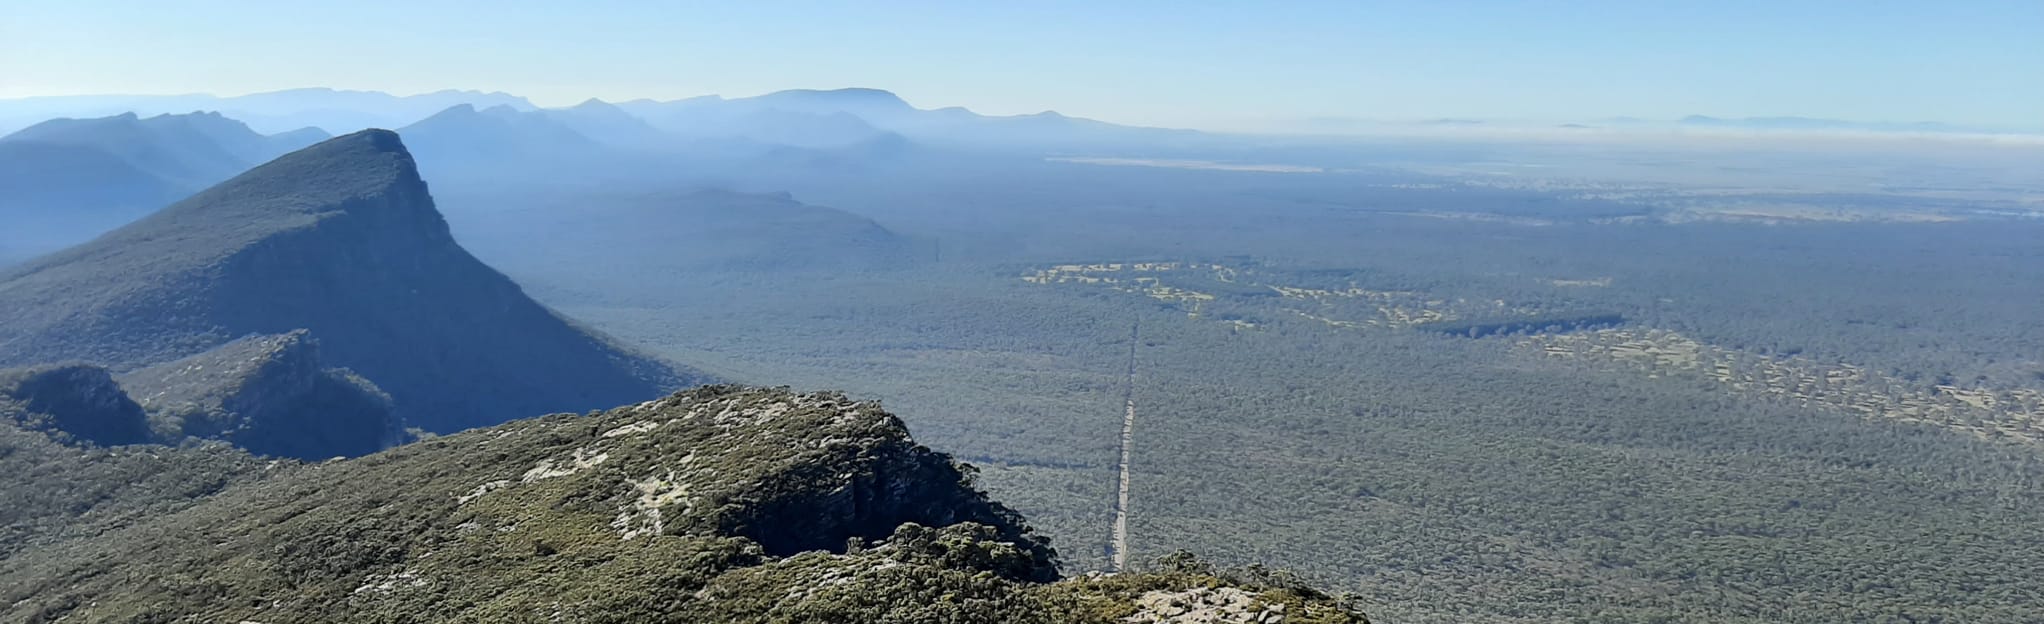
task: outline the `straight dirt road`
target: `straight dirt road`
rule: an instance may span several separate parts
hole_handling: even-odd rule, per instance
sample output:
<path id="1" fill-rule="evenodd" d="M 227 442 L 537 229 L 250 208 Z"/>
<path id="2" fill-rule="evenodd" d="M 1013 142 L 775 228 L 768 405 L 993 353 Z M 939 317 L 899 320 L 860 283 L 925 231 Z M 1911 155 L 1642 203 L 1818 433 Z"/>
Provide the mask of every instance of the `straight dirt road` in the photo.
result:
<path id="1" fill-rule="evenodd" d="M 1132 457 L 1133 428 L 1136 416 L 1136 407 L 1134 399 L 1134 385 L 1136 370 L 1136 352 L 1140 337 L 1140 322 L 1136 321 L 1132 329 L 1126 379 L 1124 420 L 1121 432 L 1117 495 L 1110 549 L 1112 571 L 1120 572 L 1126 569 L 1127 559 L 1128 514 L 1130 498 L 1130 468 Z"/>

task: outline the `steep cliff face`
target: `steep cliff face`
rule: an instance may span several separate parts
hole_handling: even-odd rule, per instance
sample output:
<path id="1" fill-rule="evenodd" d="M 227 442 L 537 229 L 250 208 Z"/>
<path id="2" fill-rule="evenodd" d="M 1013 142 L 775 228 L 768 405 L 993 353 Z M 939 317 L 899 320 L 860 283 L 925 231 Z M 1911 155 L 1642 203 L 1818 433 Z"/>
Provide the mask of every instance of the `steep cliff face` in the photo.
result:
<path id="1" fill-rule="evenodd" d="M 173 441 L 187 437 L 220 440 L 262 455 L 315 459 L 368 454 L 396 443 L 400 429 L 387 394 L 349 370 L 325 367 L 318 343 L 302 330 L 283 334 L 242 338 L 193 356 L 131 372 L 118 378 L 122 386 L 147 410 L 158 438 Z"/>
<path id="2" fill-rule="evenodd" d="M 0 271 L 0 308 L 11 316 L 0 328 L 0 365 L 80 360 L 128 371 L 201 353 L 243 336 L 308 330 L 323 341 L 329 363 L 356 371 L 390 393 L 398 416 L 411 425 L 444 432 L 556 411 L 577 411 L 641 400 L 699 381 L 700 376 L 631 351 L 564 319 L 525 296 L 521 288 L 456 245 L 397 134 L 373 130 L 336 138 L 285 156 L 86 244 Z"/>
<path id="3" fill-rule="evenodd" d="M 35 548 L 12 557 L 0 572 L 0 620 L 13 621 L 932 622 L 1111 622 L 1150 611 L 1143 597 L 1213 585 L 1239 587 L 1250 597 L 1228 596 L 1226 613 L 1293 613 L 1301 621 L 1360 622 L 1360 616 L 1312 590 L 1226 578 L 1202 571 L 1056 581 L 1055 552 L 1012 512 L 972 486 L 970 469 L 912 441 L 900 421 L 874 405 L 833 394 L 795 394 L 784 390 L 716 385 L 587 416 L 555 415 L 425 440 L 367 457 L 305 466 L 232 488 L 192 506 L 97 537 Z"/>

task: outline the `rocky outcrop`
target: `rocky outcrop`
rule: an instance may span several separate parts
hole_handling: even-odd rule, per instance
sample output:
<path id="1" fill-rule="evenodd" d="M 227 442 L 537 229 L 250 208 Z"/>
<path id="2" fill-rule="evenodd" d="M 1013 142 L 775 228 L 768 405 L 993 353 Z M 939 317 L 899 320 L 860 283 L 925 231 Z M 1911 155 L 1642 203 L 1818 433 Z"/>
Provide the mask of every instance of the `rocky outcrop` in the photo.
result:
<path id="1" fill-rule="evenodd" d="M 914 442 L 900 421 L 875 405 L 832 393 L 798 394 L 779 389 L 715 386 L 585 416 L 561 414 L 423 440 L 371 456 L 313 465 L 230 489 L 193 506 L 94 539 L 14 555 L 0 572 L 0 621 L 135 621 L 990 622 L 1108 624 L 1143 611 L 1137 600 L 1151 592 L 1234 585 L 1257 595 L 1259 615 L 1274 604 L 1317 623 L 1363 621 L 1321 594 L 1239 583 L 1201 572 L 1058 580 L 1055 553 L 1020 517 L 973 486 L 971 469 Z"/>
<path id="2" fill-rule="evenodd" d="M 284 334 L 246 337 L 193 356 L 138 370 L 119 377 L 120 384 L 149 412 L 151 422 L 160 439 L 175 440 L 188 437 L 226 441 L 257 454 L 308 459 L 363 455 L 385 448 L 396 441 L 401 427 L 392 413 L 390 397 L 368 381 L 346 369 L 324 367 L 318 343 L 304 329 Z"/>
<path id="3" fill-rule="evenodd" d="M 0 371 L 0 410 L 23 428 L 42 432 L 67 442 L 107 446 L 144 443 L 150 440 L 150 432 L 143 409 L 125 393 L 105 368 L 82 364 L 63 364 L 31 367 Z"/>
<path id="4" fill-rule="evenodd" d="M 972 485 L 968 470 L 945 455 L 913 443 L 902 423 L 873 403 L 854 401 L 836 393 L 797 395 L 777 390 L 716 385 L 605 413 L 612 424 L 600 441 L 575 449 L 576 457 L 618 457 L 615 470 L 644 476 L 629 482 L 641 495 L 629 508 L 621 507 L 618 526 L 623 536 L 653 533 L 739 536 L 758 542 L 768 555 L 783 556 L 810 550 L 843 551 L 850 539 L 884 539 L 906 522 L 941 527 L 968 521 L 995 528 L 998 537 L 1019 544 L 1039 559 L 1032 577 L 1040 580 L 1055 575 L 1050 548 L 1029 534 L 1018 514 L 990 500 Z M 684 461 L 648 456 L 646 466 L 628 466 L 640 447 L 676 436 L 687 440 L 691 451 Z"/>

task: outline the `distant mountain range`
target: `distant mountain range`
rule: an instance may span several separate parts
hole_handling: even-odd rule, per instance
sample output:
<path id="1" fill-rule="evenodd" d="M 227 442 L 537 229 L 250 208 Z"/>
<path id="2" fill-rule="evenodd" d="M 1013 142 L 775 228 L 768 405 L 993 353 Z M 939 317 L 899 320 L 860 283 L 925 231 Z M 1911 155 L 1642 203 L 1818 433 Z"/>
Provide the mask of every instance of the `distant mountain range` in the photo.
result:
<path id="1" fill-rule="evenodd" d="M 1675 122 L 1684 126 L 1736 128 L 1767 130 L 1847 130 L 1893 132 L 1967 132 L 1979 130 L 1937 122 L 1860 122 L 1832 119 L 1789 116 L 1766 117 L 1722 118 L 1700 115 L 1690 115 Z"/>
<path id="2" fill-rule="evenodd" d="M 132 112 L 144 115 L 215 111 L 269 134 L 313 126 L 335 134 L 367 128 L 403 128 L 461 104 L 482 110 L 504 107 L 519 112 L 544 111 L 590 138 L 606 144 L 644 146 L 643 131 L 650 126 L 666 133 L 665 139 L 742 139 L 799 147 L 834 147 L 869 140 L 878 134 L 897 133 L 923 143 L 1042 148 L 1197 142 L 1205 135 L 1194 131 L 1127 126 L 1067 116 L 1051 111 L 1028 115 L 988 116 L 961 107 L 917 108 L 890 91 L 870 88 L 792 89 L 748 97 L 701 96 L 667 101 L 644 99 L 613 102 L 592 99 L 568 108 L 542 109 L 524 97 L 500 92 L 446 90 L 403 96 L 374 91 L 304 88 L 226 97 L 200 94 L 48 96 L 0 100 L 0 132 L 59 117 L 100 117 Z M 1842 130 L 1883 132 L 1946 132 L 1991 133 L 2044 131 L 2039 128 L 1997 128 L 1923 121 L 1873 122 L 1793 116 L 1731 118 L 1694 115 L 1669 121 L 1623 116 L 1576 122 L 1604 127 L 1673 124 L 1679 126 L 1779 130 Z M 1346 133 L 1369 132 L 1405 125 L 1440 126 L 1560 127 L 1553 123 L 1527 124 L 1501 119 L 1443 118 L 1412 122 L 1343 115 L 1263 123 L 1262 131 Z"/>
<path id="3" fill-rule="evenodd" d="M 319 128 L 307 127 L 267 136 L 256 132 L 242 122 L 214 112 L 161 115 L 143 118 L 131 112 L 103 118 L 63 118 L 49 120 L 2 137 L 0 141 L 88 147 L 112 154 L 146 172 L 171 182 L 202 187 L 225 179 L 256 164 L 330 137 Z"/>
<path id="4" fill-rule="evenodd" d="M 196 355 L 251 334 L 272 335 L 304 330 L 320 341 L 323 366 L 346 366 L 389 393 L 403 422 L 432 431 L 453 431 L 525 415 L 581 410 L 648 398 L 701 379 L 699 375 L 630 351 L 565 320 L 526 297 L 519 287 L 457 246 L 398 135 L 378 129 L 336 138 L 274 160 L 86 244 L 0 270 L 0 307 L 11 315 L 0 327 L 0 367 L 81 360 L 124 372 Z"/>
<path id="5" fill-rule="evenodd" d="M 0 138 L 0 219 L 9 226 L 0 230 L 0 248 L 19 254 L 46 252 L 83 241 L 282 154 L 328 138 L 325 132 L 313 127 L 271 135 L 259 134 L 240 122 L 212 112 L 146 117 L 126 113 L 104 118 L 48 120 Z"/>
<path id="6" fill-rule="evenodd" d="M 1325 116 L 1288 121 L 1267 122 L 1257 131 L 1297 134 L 1358 135 L 1438 130 L 1446 132 L 1521 131 L 1537 129 L 1605 129 L 1638 130 L 1667 129 L 1712 129 L 1795 132 L 1943 133 L 2003 134 L 2044 132 L 2044 128 L 2001 128 L 1930 122 L 1868 122 L 1809 117 L 1785 116 L 1729 118 L 1700 115 L 1690 115 L 1679 119 L 1655 119 L 1627 116 L 1562 122 L 1509 119 L 1442 118 L 1415 120 L 1377 119 L 1358 117 Z"/>
<path id="7" fill-rule="evenodd" d="M 630 138 L 617 130 L 631 130 L 634 122 L 616 114 L 621 111 L 640 122 L 684 138 L 746 138 L 799 147 L 836 146 L 869 140 L 879 133 L 893 132 L 928 141 L 1017 146 L 1093 145 L 1131 141 L 1185 140 L 1199 135 L 1191 131 L 1133 127 L 1065 116 L 1054 112 L 1013 116 L 986 116 L 959 107 L 919 109 L 885 90 L 855 88 L 831 90 L 786 90 L 753 97 L 727 98 L 713 95 L 670 101 L 636 100 L 609 105 L 596 99 L 575 107 L 548 110 L 550 116 L 598 140 L 614 143 Z M 0 128 L 21 127 L 56 117 L 94 117 L 133 112 L 144 115 L 213 110 L 264 132 L 281 132 L 311 126 L 340 134 L 366 128 L 404 128 L 459 105 L 485 110 L 501 107 L 522 112 L 541 110 L 524 98 L 504 93 L 450 90 L 402 97 L 380 92 L 307 88 L 230 97 L 203 95 L 149 96 L 110 95 L 38 97 L 0 101 Z"/>
<path id="8" fill-rule="evenodd" d="M 41 120 L 62 117 L 98 117 L 131 112 L 144 115 L 214 111 L 241 121 L 260 132 L 271 133 L 288 131 L 310 126 L 332 133 L 347 133 L 366 128 L 398 128 L 455 105 L 466 104 L 484 108 L 503 105 L 527 111 L 537 108 L 524 98 L 503 93 L 450 90 L 401 97 L 382 92 L 305 88 L 227 97 L 200 94 L 184 95 L 107 95 L 53 96 L 0 100 L 0 128 L 25 126 Z"/>
<path id="9" fill-rule="evenodd" d="M 580 156 L 601 149 L 600 144 L 549 114 L 535 111 L 522 111 L 505 105 L 479 109 L 469 104 L 459 104 L 398 130 L 417 154 L 428 162 L 485 159 L 503 159 L 539 156 L 568 157 Z"/>

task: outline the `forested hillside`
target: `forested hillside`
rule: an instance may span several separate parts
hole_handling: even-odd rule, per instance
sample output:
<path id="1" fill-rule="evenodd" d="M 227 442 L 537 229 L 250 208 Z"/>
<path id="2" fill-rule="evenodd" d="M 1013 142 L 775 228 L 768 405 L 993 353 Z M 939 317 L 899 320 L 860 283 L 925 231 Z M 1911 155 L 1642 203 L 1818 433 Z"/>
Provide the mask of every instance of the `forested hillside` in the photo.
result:
<path id="1" fill-rule="evenodd" d="M 984 482 L 1058 540 L 1068 568 L 1107 568 L 1131 324 L 1137 323 L 1129 535 L 1134 560 L 1188 547 L 1232 564 L 1281 564 L 1362 595 L 1380 620 L 1426 622 L 1640 621 L 1658 619 L 1761 622 L 1920 620 L 2023 622 L 2044 588 L 2031 577 L 2042 464 L 2034 441 L 2044 380 L 2029 311 L 2044 299 L 2034 223 L 1616 224 L 1585 220 L 1569 201 L 1515 209 L 1540 223 L 1427 216 L 1373 207 L 1368 198 L 1443 202 L 1434 209 L 1485 209 L 1539 192 L 1439 193 L 1391 188 L 1350 197 L 1322 187 L 1316 204 L 1193 199 L 1190 193 L 1260 185 L 1285 174 L 1194 175 L 1167 170 L 1120 180 L 1178 204 L 1129 206 L 1124 191 L 1073 185 L 1058 208 L 979 227 L 923 213 L 914 198 L 879 207 L 846 194 L 843 205 L 930 227 L 947 241 L 1000 231 L 1004 245 L 950 246 L 937 264 L 912 270 L 824 275 L 745 271 L 646 278 L 557 264 L 514 271 L 541 298 L 608 331 L 738 379 L 857 389 L 887 399 L 919 434 L 982 465 Z M 979 202 L 1042 201 L 973 195 Z"/>

